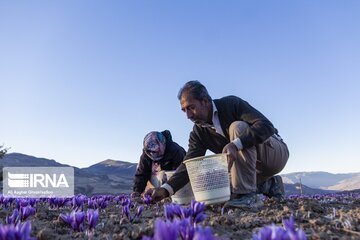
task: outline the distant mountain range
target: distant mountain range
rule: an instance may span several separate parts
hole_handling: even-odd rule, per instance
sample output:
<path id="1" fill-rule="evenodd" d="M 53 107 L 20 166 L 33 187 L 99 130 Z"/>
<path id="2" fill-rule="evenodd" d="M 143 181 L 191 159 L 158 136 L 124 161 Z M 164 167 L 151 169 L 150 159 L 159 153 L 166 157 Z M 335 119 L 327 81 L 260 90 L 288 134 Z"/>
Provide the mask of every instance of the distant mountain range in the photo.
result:
<path id="1" fill-rule="evenodd" d="M 106 160 L 86 168 L 80 168 L 74 167 L 75 181 L 75 192 L 76 194 L 80 193 L 89 195 L 102 194 L 112 194 L 131 193 L 132 189 L 133 179 L 137 164 L 113 160 Z M 9 153 L 11 154 L 6 154 L 4 158 L 0 160 L 0 167 L 17 167 L 21 166 L 26 167 L 46 166 L 53 167 L 69 166 L 70 165 L 61 164 L 55 161 L 44 158 L 39 158 L 19 153 Z"/>
<path id="2" fill-rule="evenodd" d="M 300 183 L 309 187 L 318 189 L 336 191 L 342 191 L 347 190 L 360 189 L 360 172 L 356 173 L 338 174 L 334 174 L 326 172 L 294 172 L 296 173 L 283 174 L 281 175 L 284 183 L 291 184 Z"/>
<path id="3" fill-rule="evenodd" d="M 75 177 L 75 194 L 80 193 L 89 195 L 102 194 L 113 194 L 128 193 L 132 192 L 132 186 L 137 164 L 123 161 L 108 159 L 85 168 L 80 168 L 74 167 Z M 360 189 L 360 173 L 339 174 L 335 174 L 324 172 L 296 172 L 282 175 L 285 187 L 285 191 L 287 195 L 292 194 L 306 194 L 319 194 L 331 192 L 336 192 L 348 190 Z M 10 153 L 0 160 L 0 168 L 4 167 L 17 166 L 31 167 L 40 166 L 49 166 L 53 167 L 68 166 L 46 158 L 39 158 L 19 153 Z"/>

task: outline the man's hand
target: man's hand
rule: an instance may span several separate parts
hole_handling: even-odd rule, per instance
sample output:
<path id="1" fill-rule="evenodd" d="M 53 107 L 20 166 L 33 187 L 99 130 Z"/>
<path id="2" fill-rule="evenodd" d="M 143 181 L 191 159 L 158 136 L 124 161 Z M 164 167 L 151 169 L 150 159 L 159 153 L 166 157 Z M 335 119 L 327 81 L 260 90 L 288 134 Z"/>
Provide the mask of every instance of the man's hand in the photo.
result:
<path id="1" fill-rule="evenodd" d="M 228 171 L 230 172 L 232 166 L 234 161 L 237 160 L 238 149 L 234 143 L 231 142 L 224 146 L 222 153 L 226 153 L 228 156 L 227 161 L 228 159 Z"/>
<path id="2" fill-rule="evenodd" d="M 151 188 L 147 190 L 145 194 L 147 194 L 151 195 L 152 199 L 153 202 L 157 202 L 162 200 L 163 199 L 167 197 L 169 197 L 169 195 L 168 191 L 164 188 L 160 187 L 161 188 Z"/>

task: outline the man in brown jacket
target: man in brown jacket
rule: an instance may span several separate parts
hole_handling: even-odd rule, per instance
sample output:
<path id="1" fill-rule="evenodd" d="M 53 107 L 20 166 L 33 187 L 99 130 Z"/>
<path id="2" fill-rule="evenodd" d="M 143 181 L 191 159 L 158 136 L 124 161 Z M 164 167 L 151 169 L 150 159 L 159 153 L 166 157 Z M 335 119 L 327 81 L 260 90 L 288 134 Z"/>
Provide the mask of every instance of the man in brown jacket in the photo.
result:
<path id="1" fill-rule="evenodd" d="M 231 176 L 231 184 L 232 198 L 226 205 L 236 207 L 256 207 L 261 206 L 262 202 L 258 196 L 259 192 L 271 197 L 281 198 L 284 192 L 281 176 L 274 176 L 284 168 L 289 156 L 288 148 L 271 122 L 261 113 L 241 98 L 234 96 L 229 96 L 218 99 L 212 100 L 205 87 L 199 81 L 189 81 L 182 87 L 178 95 L 182 110 L 194 124 L 193 130 L 190 134 L 188 150 L 184 160 L 205 155 L 207 149 L 216 153 L 227 153 L 229 169 Z M 181 164 L 171 179 L 161 187 L 150 190 L 155 201 L 161 200 L 177 191 L 189 181 L 185 165 Z"/>

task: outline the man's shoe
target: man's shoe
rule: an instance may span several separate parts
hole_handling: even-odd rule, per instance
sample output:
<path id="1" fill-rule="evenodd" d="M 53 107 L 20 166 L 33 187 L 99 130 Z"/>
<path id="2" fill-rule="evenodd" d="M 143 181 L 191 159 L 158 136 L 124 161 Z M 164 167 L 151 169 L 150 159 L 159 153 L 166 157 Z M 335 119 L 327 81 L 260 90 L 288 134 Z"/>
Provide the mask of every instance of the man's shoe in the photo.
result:
<path id="1" fill-rule="evenodd" d="M 270 198 L 274 198 L 278 200 L 283 200 L 285 192 L 284 191 L 284 187 L 283 182 L 281 176 L 277 175 L 275 176 L 273 176 L 267 180 L 263 183 L 257 185 L 257 192 L 263 194 L 268 197 Z"/>
<path id="2" fill-rule="evenodd" d="M 250 209 L 259 208 L 263 206 L 264 204 L 262 200 L 260 198 L 256 193 L 250 193 L 248 194 L 244 194 L 238 195 L 238 198 L 234 198 L 226 203 L 225 203 L 224 207 L 230 207 L 241 208 Z"/>

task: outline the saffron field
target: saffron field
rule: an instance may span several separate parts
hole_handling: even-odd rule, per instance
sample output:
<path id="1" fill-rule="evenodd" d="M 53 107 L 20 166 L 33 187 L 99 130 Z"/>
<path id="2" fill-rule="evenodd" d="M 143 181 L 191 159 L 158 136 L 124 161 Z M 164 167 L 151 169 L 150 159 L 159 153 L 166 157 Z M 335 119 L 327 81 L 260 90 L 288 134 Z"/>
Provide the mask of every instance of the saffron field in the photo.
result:
<path id="1" fill-rule="evenodd" d="M 160 203 L 152 204 L 150 197 L 135 200 L 124 194 L 116 196 L 104 195 L 92 196 L 78 195 L 71 198 L 8 198 L 0 195 L 0 239 L 145 239 L 165 240 L 218 239 L 360 239 L 360 193 L 347 193 L 345 194 L 337 194 L 306 196 L 295 195 L 287 197 L 284 201 L 278 202 L 264 198 L 264 206 L 258 209 L 244 209 L 224 208 L 222 204 L 208 206 L 194 201 L 190 204 L 182 206 L 173 204 L 169 198 Z"/>

